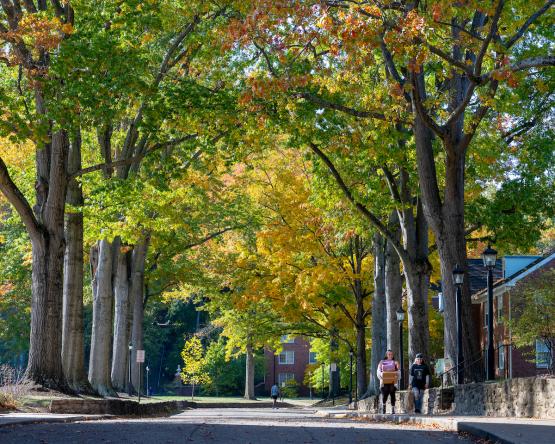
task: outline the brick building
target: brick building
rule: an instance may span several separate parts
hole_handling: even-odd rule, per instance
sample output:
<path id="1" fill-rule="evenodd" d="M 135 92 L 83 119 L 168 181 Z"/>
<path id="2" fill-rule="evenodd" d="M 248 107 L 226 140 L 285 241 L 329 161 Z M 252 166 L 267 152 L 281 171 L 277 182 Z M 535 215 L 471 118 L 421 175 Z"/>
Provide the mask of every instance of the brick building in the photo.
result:
<path id="1" fill-rule="evenodd" d="M 283 383 L 291 379 L 295 380 L 299 386 L 299 396 L 310 396 L 310 387 L 304 384 L 305 372 L 308 365 L 312 363 L 316 363 L 316 357 L 315 353 L 310 351 L 310 343 L 304 337 L 291 337 L 284 335 L 281 339 L 283 350 L 279 355 L 275 354 L 273 350 L 265 349 L 265 383 L 264 387 L 266 392 L 269 393 L 272 385 L 276 383 L 281 387 Z"/>
<path id="2" fill-rule="evenodd" d="M 518 293 L 524 285 L 533 285 L 535 279 L 543 273 L 555 269 L 555 251 L 545 256 L 507 256 L 497 261 L 502 261 L 502 274 L 500 278 L 498 272 L 494 276 L 494 339 L 496 376 L 500 378 L 507 378 L 533 376 L 548 372 L 547 349 L 541 341 L 537 341 L 528 348 L 520 349 L 513 347 L 511 330 L 504 319 L 512 319 L 514 312 L 513 306 L 518 300 Z M 477 291 L 473 291 L 472 302 L 474 306 L 475 320 L 480 327 L 478 331 L 479 339 L 482 349 L 487 348 L 487 289 L 485 285 Z M 474 274 L 471 269 L 471 281 Z M 486 275 L 482 268 L 482 274 Z"/>

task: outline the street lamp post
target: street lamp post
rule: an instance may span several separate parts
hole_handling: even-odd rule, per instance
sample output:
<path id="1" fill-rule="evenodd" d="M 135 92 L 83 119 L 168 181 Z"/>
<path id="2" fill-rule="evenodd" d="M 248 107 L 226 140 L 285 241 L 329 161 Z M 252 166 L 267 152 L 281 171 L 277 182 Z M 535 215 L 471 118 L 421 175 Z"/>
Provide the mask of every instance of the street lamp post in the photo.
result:
<path id="1" fill-rule="evenodd" d="M 325 364 L 323 363 L 321 364 L 322 374 L 322 399 L 326 398 L 325 397 L 324 387 L 325 369 Z"/>
<path id="2" fill-rule="evenodd" d="M 399 324 L 400 346 L 400 379 L 399 386 L 400 390 L 404 390 L 404 373 L 403 350 L 403 323 L 405 316 L 405 312 L 401 306 L 396 312 L 396 317 Z"/>
<path id="3" fill-rule="evenodd" d="M 131 379 L 132 363 L 131 365 L 132 358 L 132 354 L 133 346 L 132 342 L 129 342 L 128 347 L 129 354 L 128 363 L 128 382 L 127 386 L 128 390 L 128 395 L 131 396 L 132 394 Z"/>
<path id="4" fill-rule="evenodd" d="M 494 359 L 493 328 L 493 269 L 495 268 L 497 256 L 497 251 L 489 246 L 483 251 L 482 255 L 483 265 L 488 269 L 487 282 L 488 306 L 488 335 L 487 358 L 487 380 L 495 380 Z"/>
<path id="5" fill-rule="evenodd" d="M 353 381 L 353 352 L 351 349 L 349 353 L 350 359 L 350 375 L 349 394 L 349 404 L 353 403 L 352 402 Z"/>
<path id="6" fill-rule="evenodd" d="M 464 368 L 462 344 L 462 317 L 461 313 L 462 309 L 461 301 L 462 297 L 462 286 L 464 279 L 464 272 L 457 264 L 452 273 L 453 275 L 453 280 L 456 287 L 456 315 L 457 337 L 457 384 L 464 384 Z"/>
<path id="7" fill-rule="evenodd" d="M 146 371 L 146 386 L 145 397 L 149 397 L 149 372 L 150 370 L 148 364 L 145 369 Z"/>

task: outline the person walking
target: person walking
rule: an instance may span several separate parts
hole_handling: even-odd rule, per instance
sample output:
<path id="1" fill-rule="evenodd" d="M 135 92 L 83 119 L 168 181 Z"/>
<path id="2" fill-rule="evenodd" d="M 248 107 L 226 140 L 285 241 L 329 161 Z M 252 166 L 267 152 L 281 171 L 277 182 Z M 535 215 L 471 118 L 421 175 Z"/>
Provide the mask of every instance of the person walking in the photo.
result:
<path id="1" fill-rule="evenodd" d="M 396 400 L 395 395 L 396 389 L 396 385 L 399 379 L 400 373 L 400 368 L 399 364 L 395 359 L 393 351 L 389 349 L 387 349 L 385 358 L 379 362 L 377 370 L 377 375 L 380 381 L 380 388 L 382 395 L 382 413 L 386 414 L 386 403 L 389 396 L 391 400 L 392 412 L 393 415 L 395 412 L 395 406 Z"/>
<path id="2" fill-rule="evenodd" d="M 277 400 L 280 394 L 280 391 L 278 385 L 274 383 L 274 384 L 271 388 L 271 397 L 273 401 L 273 409 L 277 408 Z"/>
<path id="3" fill-rule="evenodd" d="M 409 390 L 412 390 L 414 397 L 415 409 L 415 413 L 421 413 L 423 395 L 425 390 L 429 388 L 431 372 L 427 364 L 424 362 L 423 355 L 419 353 L 416 355 L 415 360 L 409 371 Z"/>

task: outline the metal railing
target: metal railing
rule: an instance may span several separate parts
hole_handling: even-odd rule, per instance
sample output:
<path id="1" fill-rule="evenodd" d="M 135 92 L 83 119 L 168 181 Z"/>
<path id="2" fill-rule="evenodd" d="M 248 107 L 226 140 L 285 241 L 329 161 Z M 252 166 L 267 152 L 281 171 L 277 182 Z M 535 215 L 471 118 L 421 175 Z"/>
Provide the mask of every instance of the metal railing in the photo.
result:
<path id="1" fill-rule="evenodd" d="M 487 371 L 486 367 L 487 363 L 485 359 L 486 349 L 482 349 L 477 359 L 472 360 L 467 366 L 465 360 L 462 361 L 448 370 L 438 375 L 441 382 L 440 395 L 440 405 L 443 409 L 443 393 L 445 382 L 448 381 L 455 381 L 460 366 L 464 367 L 465 370 L 463 384 L 469 383 L 484 382 L 486 379 Z M 498 353 L 498 350 L 502 347 L 506 349 L 507 347 L 514 348 L 514 344 L 510 343 L 511 344 L 502 344 L 494 348 L 495 352 Z M 507 356 L 505 353 L 504 358 L 504 368 L 507 362 Z M 453 382 L 453 386 L 457 384 Z"/>

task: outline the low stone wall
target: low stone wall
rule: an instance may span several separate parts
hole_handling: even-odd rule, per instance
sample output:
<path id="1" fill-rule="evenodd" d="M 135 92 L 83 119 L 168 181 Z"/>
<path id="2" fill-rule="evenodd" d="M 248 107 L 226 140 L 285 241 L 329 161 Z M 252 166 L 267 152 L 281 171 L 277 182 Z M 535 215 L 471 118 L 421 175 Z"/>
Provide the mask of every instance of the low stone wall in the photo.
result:
<path id="1" fill-rule="evenodd" d="M 555 418 L 555 378 L 529 377 L 531 378 L 516 378 L 500 382 L 467 384 L 455 387 L 455 406 L 454 413 L 464 415 L 524 417 Z"/>
<path id="2" fill-rule="evenodd" d="M 194 407 L 193 403 L 186 401 L 171 401 L 155 403 L 145 403 L 139 404 L 137 401 L 117 399 L 56 399 L 51 401 L 49 409 L 50 413 L 81 414 L 99 414 L 122 415 L 142 415 L 146 416 L 153 415 L 168 415 L 177 411 L 189 408 Z"/>
<path id="3" fill-rule="evenodd" d="M 529 378 L 515 378 L 510 380 L 486 383 L 475 383 L 441 389 L 433 388 L 426 391 L 423 400 L 422 414 L 450 414 L 471 416 L 526 417 L 549 418 L 555 418 L 555 378 L 533 377 Z M 370 413 L 381 413 L 381 397 L 372 396 L 351 405 L 351 408 Z M 407 391 L 398 391 L 397 394 L 396 413 L 413 413 L 414 407 L 411 399 L 407 397 Z M 389 400 L 387 406 L 387 413 L 391 412 Z"/>
<path id="4" fill-rule="evenodd" d="M 269 408 L 274 405 L 270 402 L 260 402 L 255 404 L 235 402 L 201 403 L 186 401 L 167 401 L 151 403 L 139 403 L 133 400 L 121 399 L 89 399 L 63 398 L 52 400 L 49 407 L 50 413 L 77 414 L 94 414 L 98 415 L 105 414 L 122 416 L 131 415 L 151 416 L 164 415 L 169 415 L 178 411 L 194 408 L 246 408 L 250 407 L 263 408 Z M 277 407 L 294 407 L 294 405 L 283 402 L 279 402 Z"/>
<path id="5" fill-rule="evenodd" d="M 453 389 L 449 387 L 442 390 L 439 388 L 432 388 L 425 391 L 423 399 L 422 410 L 422 414 L 431 414 L 446 413 L 451 411 L 453 399 Z M 381 396 L 376 395 L 359 401 L 352 407 L 360 411 L 372 413 L 382 413 L 381 406 L 382 408 Z M 414 413 L 413 397 L 409 396 L 407 391 L 398 391 L 396 394 L 396 413 Z M 386 406 L 387 413 L 391 412 L 389 399 Z"/>

